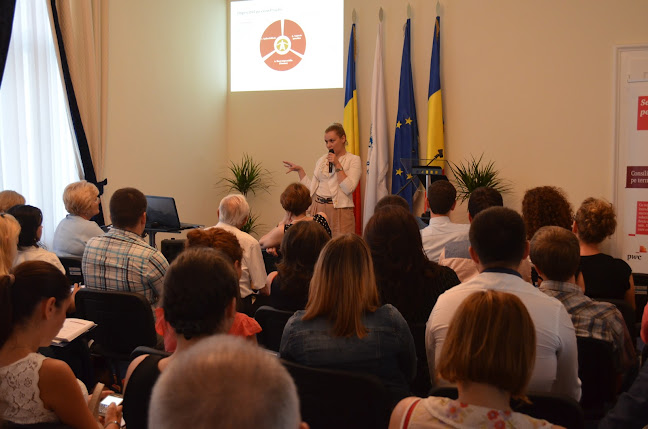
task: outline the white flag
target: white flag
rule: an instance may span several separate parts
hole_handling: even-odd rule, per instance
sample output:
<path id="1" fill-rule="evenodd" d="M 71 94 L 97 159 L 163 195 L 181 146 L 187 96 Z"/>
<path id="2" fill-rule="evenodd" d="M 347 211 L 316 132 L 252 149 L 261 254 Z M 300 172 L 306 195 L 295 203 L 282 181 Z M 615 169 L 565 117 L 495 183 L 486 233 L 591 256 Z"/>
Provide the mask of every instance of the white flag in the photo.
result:
<path id="1" fill-rule="evenodd" d="M 378 27 L 372 83 L 371 106 L 371 122 L 369 146 L 367 158 L 367 162 L 363 220 L 363 230 L 374 211 L 375 205 L 380 199 L 389 194 L 387 185 L 388 163 L 388 149 L 385 95 L 384 84 L 382 50 L 382 22 L 378 22 Z"/>

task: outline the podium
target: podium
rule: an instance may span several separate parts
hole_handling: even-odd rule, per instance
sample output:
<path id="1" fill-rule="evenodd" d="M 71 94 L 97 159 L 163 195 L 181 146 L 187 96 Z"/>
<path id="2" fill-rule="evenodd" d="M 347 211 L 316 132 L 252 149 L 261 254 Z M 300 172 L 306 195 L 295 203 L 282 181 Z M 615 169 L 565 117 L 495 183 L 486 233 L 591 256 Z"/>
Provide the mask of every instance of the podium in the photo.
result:
<path id="1" fill-rule="evenodd" d="M 397 192 L 397 196 L 408 186 L 412 183 L 418 187 L 418 184 L 413 181 L 417 180 L 424 185 L 426 192 L 431 183 L 438 180 L 448 180 L 446 175 L 444 175 L 442 166 L 444 162 L 442 158 L 442 150 L 433 159 L 405 158 L 401 158 L 401 162 L 407 173 L 413 177 Z"/>

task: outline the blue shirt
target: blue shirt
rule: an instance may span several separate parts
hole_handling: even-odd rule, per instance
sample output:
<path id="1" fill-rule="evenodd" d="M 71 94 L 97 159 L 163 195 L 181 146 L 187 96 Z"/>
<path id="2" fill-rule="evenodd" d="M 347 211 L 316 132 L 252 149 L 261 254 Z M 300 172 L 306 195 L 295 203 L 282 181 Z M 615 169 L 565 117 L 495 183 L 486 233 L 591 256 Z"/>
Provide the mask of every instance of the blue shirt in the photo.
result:
<path id="1" fill-rule="evenodd" d="M 98 226 L 96 222 L 87 220 L 79 216 L 68 214 L 59 224 L 56 229 L 53 240 L 53 251 L 60 257 L 73 257 L 82 258 L 87 241 L 91 238 L 96 236 L 103 235 L 104 231 Z"/>

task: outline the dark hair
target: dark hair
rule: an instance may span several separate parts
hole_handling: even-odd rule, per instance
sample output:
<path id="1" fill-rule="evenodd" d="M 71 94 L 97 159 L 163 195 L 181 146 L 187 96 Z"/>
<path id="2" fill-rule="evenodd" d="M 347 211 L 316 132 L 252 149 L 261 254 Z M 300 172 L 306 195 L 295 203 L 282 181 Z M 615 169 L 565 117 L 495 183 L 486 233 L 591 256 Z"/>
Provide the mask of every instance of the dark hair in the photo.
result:
<path id="1" fill-rule="evenodd" d="M 389 206 L 398 206 L 403 208 L 409 212 L 410 208 L 408 202 L 402 196 L 398 195 L 391 194 L 384 197 L 379 200 L 376 204 L 374 211 L 376 211 L 384 207 Z"/>
<path id="2" fill-rule="evenodd" d="M 214 249 L 201 247 L 186 250 L 177 257 L 167 271 L 164 279 L 163 298 L 162 306 L 164 311 L 165 318 L 178 334 L 190 339 L 195 336 L 210 335 L 223 330 L 226 309 L 239 294 L 239 281 L 231 260 L 224 252 Z"/>
<path id="3" fill-rule="evenodd" d="M 16 326 L 26 322 L 33 314 L 37 306 L 41 301 L 54 297 L 58 308 L 71 295 L 70 287 L 67 279 L 63 273 L 53 265 L 47 262 L 34 260 L 21 263 L 13 269 L 13 273 L 0 277 L 0 348 L 4 345 Z"/>
<path id="4" fill-rule="evenodd" d="M 613 234 L 616 228 L 616 216 L 613 205 L 604 200 L 590 197 L 584 200 L 577 212 L 575 218 L 579 239 L 585 243 L 596 244 L 600 243 L 607 237 Z"/>
<path id="5" fill-rule="evenodd" d="M 518 213 L 510 209 L 502 207 L 492 207 L 483 211 L 472 221 L 469 232 L 470 244 L 477 254 L 482 265 L 487 266 L 493 265 L 504 266 L 519 265 L 524 256 L 526 245 L 526 235 L 524 221 Z"/>
<path id="6" fill-rule="evenodd" d="M 539 229 L 534 235 L 531 241 L 530 255 L 533 263 L 543 274 L 548 277 L 544 280 L 567 281 L 575 274 L 578 269 L 580 261 L 580 246 L 577 238 L 572 232 L 560 227 L 554 226 L 546 226 Z"/>
<path id="7" fill-rule="evenodd" d="M 18 241 L 18 246 L 21 248 L 33 246 L 38 246 L 38 228 L 42 225 L 43 217 L 41 210 L 39 208 L 29 205 L 18 205 L 9 209 L 7 213 L 12 215 L 20 223 L 21 229 Z"/>
<path id="8" fill-rule="evenodd" d="M 444 215 L 451 211 L 452 207 L 456 200 L 456 189 L 448 180 L 437 180 L 428 187 L 428 201 L 432 213 L 440 215 Z"/>
<path id="9" fill-rule="evenodd" d="M 503 199 L 500 192 L 490 187 L 477 187 L 470 195 L 468 205 L 468 212 L 472 219 L 476 217 L 478 213 L 490 207 L 499 206 L 503 206 Z"/>
<path id="10" fill-rule="evenodd" d="M 136 226 L 143 213 L 147 211 L 147 201 L 145 195 L 140 191 L 134 188 L 122 188 L 115 191 L 110 200 L 109 207 L 111 220 L 115 227 L 120 228 L 127 228 Z"/>
<path id="11" fill-rule="evenodd" d="M 280 247 L 283 257 L 277 268 L 278 274 L 281 280 L 281 290 L 288 294 L 298 297 L 307 297 L 310 283 L 313 273 L 314 267 L 322 249 L 331 238 L 322 225 L 314 221 L 300 221 L 291 226 L 285 233 Z"/>
<path id="12" fill-rule="evenodd" d="M 283 209 L 296 215 L 304 213 L 310 206 L 312 202 L 309 189 L 301 183 L 290 183 L 280 196 L 280 203 Z"/>
<path id="13" fill-rule="evenodd" d="M 544 226 L 558 226 L 570 230 L 572 225 L 573 217 L 573 213 L 572 208 L 564 193 L 560 188 L 552 186 L 542 186 L 527 190 L 523 198 L 522 205 L 522 213 L 527 231 L 527 239 L 530 239 L 538 229 Z"/>

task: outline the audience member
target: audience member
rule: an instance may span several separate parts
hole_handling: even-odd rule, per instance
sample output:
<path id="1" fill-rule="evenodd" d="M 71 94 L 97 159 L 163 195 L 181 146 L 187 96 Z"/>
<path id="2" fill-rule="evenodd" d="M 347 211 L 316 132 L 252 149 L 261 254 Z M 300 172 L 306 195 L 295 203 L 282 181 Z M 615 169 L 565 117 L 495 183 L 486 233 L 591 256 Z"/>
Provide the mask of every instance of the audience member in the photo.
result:
<path id="1" fill-rule="evenodd" d="M 346 234 L 330 241 L 324 248 L 317 262 L 311 283 L 308 302 L 305 311 L 297 311 L 286 324 L 281 341 L 280 354 L 282 358 L 309 366 L 331 368 L 373 374 L 382 380 L 392 397 L 394 404 L 409 394 L 409 381 L 415 376 L 416 358 L 414 343 L 407 323 L 396 309 L 388 304 L 381 306 L 376 286 L 370 250 L 362 238 L 354 234 Z"/>
<path id="2" fill-rule="evenodd" d="M 169 263 L 158 250 L 148 245 L 142 237 L 145 228 L 147 203 L 144 193 L 134 188 L 122 188 L 115 191 L 110 200 L 109 207 L 113 228 L 105 234 L 88 239 L 81 264 L 87 288 L 105 290 L 138 292 L 144 295 L 153 307 L 157 307 L 162 287 L 163 279 Z"/>
<path id="3" fill-rule="evenodd" d="M 277 270 L 269 274 L 265 284 L 271 288 L 270 305 L 276 309 L 290 311 L 304 310 L 307 302 L 309 291 L 309 285 L 312 277 L 315 264 L 323 247 L 331 238 L 325 229 L 315 222 L 301 222 L 286 231 L 281 244 L 282 254 L 282 261 L 277 265 Z"/>
<path id="4" fill-rule="evenodd" d="M 563 228 L 554 226 L 547 226 L 539 229 L 531 240 L 530 253 L 531 259 L 541 279 L 540 290 L 548 295 L 558 299 L 565 306 L 571 317 L 577 336 L 593 338 L 612 343 L 618 372 L 623 372 L 636 366 L 635 348 L 623 318 L 621 314 L 614 304 L 603 302 L 595 301 L 584 295 L 582 291 L 575 283 L 575 275 L 580 261 L 578 240 L 573 233 Z"/>
<path id="5" fill-rule="evenodd" d="M 634 382 L 630 388 L 619 396 L 615 405 L 599 423 L 598 429 L 640 429 L 645 428 L 648 423 L 648 365 L 644 364 Z"/>
<path id="6" fill-rule="evenodd" d="M 211 335 L 228 331 L 234 318 L 238 285 L 237 275 L 228 257 L 222 251 L 206 248 L 186 249 L 177 257 L 169 268 L 164 278 L 164 292 L 162 306 L 167 321 L 177 335 L 177 348 L 173 355 L 165 358 L 155 355 L 142 355 L 133 360 L 128 369 L 125 382 L 124 411 L 124 418 L 129 429 L 145 429 L 149 427 L 160 427 L 156 425 L 148 426 L 149 404 L 153 387 L 161 373 L 165 371 L 167 365 L 203 339 Z M 219 384 L 223 379 L 209 379 L 210 383 Z M 185 422 L 182 427 L 195 427 Z"/>
<path id="7" fill-rule="evenodd" d="M 26 261 L 39 260 L 47 262 L 55 266 L 65 275 L 65 269 L 56 255 L 42 247 L 40 241 L 42 234 L 42 226 L 43 216 L 41 210 L 35 207 L 28 205 L 17 205 L 8 210 L 8 214 L 12 215 L 20 224 L 20 231 L 18 243 L 18 251 L 14 260 L 14 266 Z"/>
<path id="8" fill-rule="evenodd" d="M 616 226 L 616 216 L 612 204 L 600 199 L 586 198 L 574 216 L 573 231 L 579 239 L 581 259 L 577 281 L 587 296 L 596 299 L 600 298 L 609 299 L 623 299 L 635 310 L 635 287 L 630 266 L 624 261 L 601 252 L 601 243 L 615 232 Z"/>
<path id="9" fill-rule="evenodd" d="M 18 241 L 21 228 L 17 220 L 12 216 L 10 214 L 0 213 L 0 276 L 9 274 L 18 250 Z"/>
<path id="10" fill-rule="evenodd" d="M 56 229 L 53 240 L 53 250 L 60 257 L 69 257 L 82 258 L 88 239 L 101 235 L 104 233 L 97 223 L 89 220 L 99 213 L 99 191 L 95 185 L 84 180 L 67 185 L 63 194 L 64 205 L 69 214 L 60 222 Z"/>
<path id="11" fill-rule="evenodd" d="M 530 240 L 538 229 L 544 226 L 558 226 L 570 230 L 573 219 L 573 210 L 562 189 L 552 186 L 542 186 L 527 190 L 523 198 L 522 207 L 522 215 L 524 220 L 527 233 L 527 240 Z"/>
<path id="12" fill-rule="evenodd" d="M 42 261 L 29 261 L 16 266 L 12 274 L 0 276 L 0 402 L 6 405 L 1 419 L 23 425 L 60 421 L 68 426 L 80 429 L 101 428 L 88 407 L 86 386 L 76 378 L 65 362 L 47 358 L 38 353 L 38 347 L 47 347 L 63 325 L 67 311 L 74 299 L 67 279 L 55 266 Z M 121 409 L 111 405 L 106 414 L 107 429 L 118 429 L 121 416 Z"/>
<path id="13" fill-rule="evenodd" d="M 25 198 L 20 194 L 14 191 L 10 190 L 0 191 L 0 213 L 5 212 L 12 207 L 16 205 L 24 205 L 26 202 Z"/>
<path id="14" fill-rule="evenodd" d="M 452 318 L 439 361 L 438 372 L 442 378 L 457 384 L 458 400 L 441 397 L 418 398 L 410 397 L 401 401 L 392 413 L 389 429 L 414 427 L 421 428 L 459 427 L 463 428 L 486 427 L 502 428 L 507 427 L 524 428 L 552 427 L 550 423 L 512 411 L 510 407 L 510 397 L 525 399 L 525 393 L 533 371 L 536 351 L 536 335 L 533 321 L 521 300 L 513 294 L 490 290 L 471 293 L 463 301 Z"/>
<path id="15" fill-rule="evenodd" d="M 374 212 L 386 206 L 399 206 L 403 208 L 409 212 L 410 208 L 408 202 L 400 195 L 391 194 L 382 198 L 377 202 L 375 207 Z M 421 218 L 415 216 L 415 217 L 419 230 L 424 228 L 429 225 L 424 222 Z"/>
<path id="16" fill-rule="evenodd" d="M 364 229 L 364 237 L 371 251 L 377 286 L 382 304 L 391 304 L 398 310 L 409 324 L 425 323 L 440 294 L 460 283 L 454 271 L 427 259 L 424 253 L 420 234 L 413 215 L 403 208 L 396 206 L 384 206 L 376 210 Z"/>
<path id="17" fill-rule="evenodd" d="M 431 214 L 429 225 L 420 231 L 422 237 L 423 247 L 427 257 L 432 261 L 438 262 L 441 252 L 446 245 L 451 242 L 464 240 L 468 238 L 469 224 L 463 224 L 451 223 L 449 216 L 450 212 L 453 211 L 456 205 L 456 190 L 452 184 L 446 180 L 437 180 L 430 185 L 428 189 L 428 198 Z"/>
<path id="18" fill-rule="evenodd" d="M 281 429 L 307 429 L 309 425 L 301 422 L 299 400 L 294 382 L 279 360 L 262 349 L 232 337 L 218 335 L 204 340 L 176 359 L 161 376 L 152 393 L 149 419 L 151 428 L 162 429 L 175 429 L 183 427 L 195 429 L 208 429 L 216 427 L 230 428 Z"/>
<path id="19" fill-rule="evenodd" d="M 280 221 L 278 225 L 260 239 L 259 243 L 263 249 L 279 247 L 283 239 L 284 233 L 294 224 L 304 220 L 314 221 L 324 227 L 329 236 L 331 236 L 331 230 L 324 212 L 319 212 L 312 216 L 308 215 L 307 211 L 312 203 L 309 189 L 303 183 L 291 183 L 280 196 L 280 202 L 285 212 L 284 218 Z"/>
<path id="20" fill-rule="evenodd" d="M 238 311 L 253 317 L 255 311 L 262 303 L 259 299 L 258 294 L 269 295 L 269 288 L 265 286 L 266 272 L 259 242 L 250 235 L 240 230 L 248 220 L 250 211 L 249 206 L 244 196 L 239 194 L 231 194 L 221 200 L 218 211 L 219 223 L 211 228 L 221 228 L 235 235 L 243 249 L 243 257 L 241 265 L 242 273 L 239 283 L 241 300 L 238 305 Z"/>
<path id="21" fill-rule="evenodd" d="M 478 267 L 479 275 L 464 283 L 451 289 L 440 296 L 430 316 L 426 330 L 426 345 L 431 377 L 435 377 L 436 362 L 440 359 L 441 351 L 447 334 L 448 326 L 460 303 L 469 295 L 476 291 L 485 290 L 496 290 L 511 293 L 519 297 L 526 306 L 534 323 L 537 335 L 536 360 L 529 387 L 530 390 L 563 394 L 579 400 L 581 392 L 578 376 L 577 348 L 574 327 L 564 306 L 557 300 L 546 295 L 522 279 L 517 270 L 522 260 L 528 256 L 529 244 L 526 238 L 524 222 L 519 214 L 512 210 L 501 207 L 492 207 L 483 211 L 473 219 L 470 229 L 470 254 Z"/>

